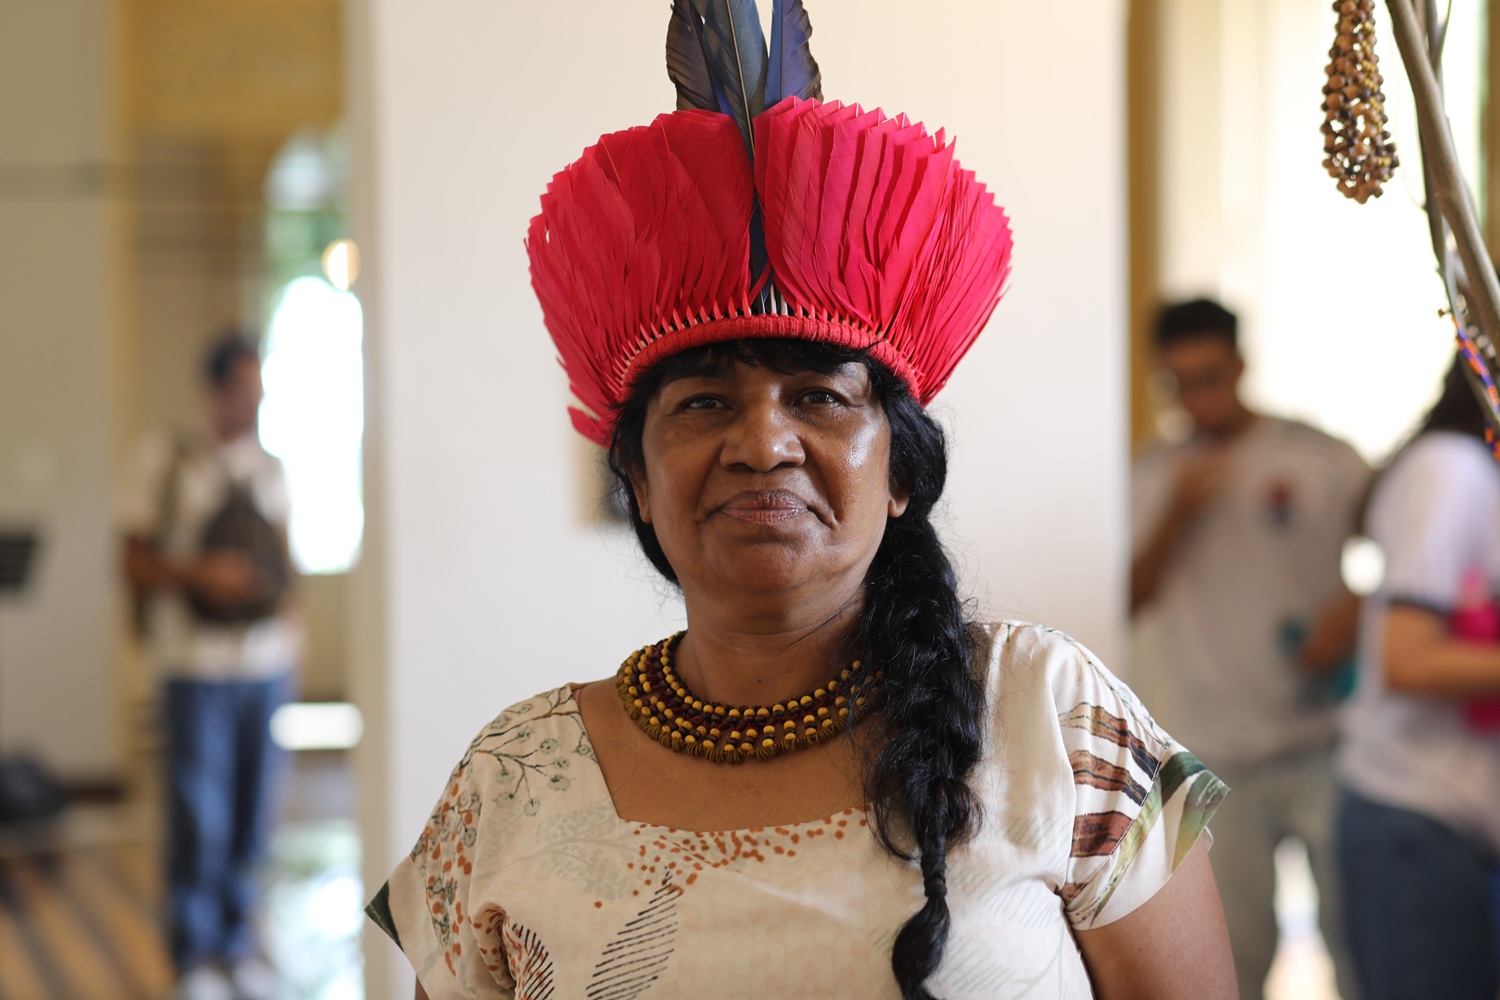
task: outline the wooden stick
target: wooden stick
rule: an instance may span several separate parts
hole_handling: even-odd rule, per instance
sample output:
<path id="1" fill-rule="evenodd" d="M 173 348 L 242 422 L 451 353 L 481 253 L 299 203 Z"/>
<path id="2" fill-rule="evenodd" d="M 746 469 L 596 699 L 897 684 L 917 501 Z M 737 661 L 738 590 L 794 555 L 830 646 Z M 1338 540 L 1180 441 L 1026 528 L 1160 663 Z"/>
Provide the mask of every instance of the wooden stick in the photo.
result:
<path id="1" fill-rule="evenodd" d="M 1422 31 L 1417 22 L 1410 0 L 1387 0 L 1397 43 L 1415 98 L 1424 168 L 1431 196 L 1427 209 L 1431 213 L 1434 200 L 1452 234 L 1467 277 L 1466 311 L 1490 345 L 1500 345 L 1500 284 L 1479 229 L 1475 207 L 1460 169 L 1443 100 Z M 1500 413 L 1483 392 L 1478 393 L 1480 400 L 1493 425 L 1500 426 Z M 1434 247 L 1441 275 L 1452 276 L 1447 264 L 1445 248 Z M 1450 303 L 1460 324 L 1467 318 L 1458 311 L 1458 302 Z"/>

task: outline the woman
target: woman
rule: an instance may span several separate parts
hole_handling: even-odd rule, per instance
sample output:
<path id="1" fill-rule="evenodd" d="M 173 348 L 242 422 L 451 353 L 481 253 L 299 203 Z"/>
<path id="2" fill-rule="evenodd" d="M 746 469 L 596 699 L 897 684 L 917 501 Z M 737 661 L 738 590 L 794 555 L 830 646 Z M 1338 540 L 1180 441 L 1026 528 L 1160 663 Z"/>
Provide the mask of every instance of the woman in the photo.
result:
<path id="1" fill-rule="evenodd" d="M 726 28 L 681 4 L 674 9 L 668 56 L 683 108 L 645 127 L 604 137 L 550 184 L 528 238 L 534 286 L 576 397 L 575 427 L 608 450 L 646 556 L 683 593 L 688 630 L 632 653 L 612 679 L 560 688 L 501 713 L 460 762 L 420 841 L 370 907 L 418 970 L 418 997 L 628 997 L 734 991 L 748 996 L 1213 998 L 1233 995 L 1226 935 L 1200 834 L 1224 787 L 1157 727 L 1128 691 L 1071 639 L 1033 625 L 969 623 L 930 517 L 947 471 L 942 432 L 923 410 L 995 308 L 1009 263 L 1010 235 L 1003 211 L 922 127 L 818 99 L 816 67 L 779 58 L 806 48 L 784 34 L 806 14 L 777 4 L 765 96 L 738 102 L 713 42 Z"/>
<path id="2" fill-rule="evenodd" d="M 1493 617 L 1493 595 L 1500 591 L 1500 469 L 1485 442 L 1485 422 L 1467 381 L 1461 356 L 1448 371 L 1442 393 L 1414 437 L 1378 479 L 1368 505 L 1365 530 L 1385 554 L 1385 578 L 1362 610 L 1359 649 L 1360 677 L 1344 726 L 1338 773 L 1343 786 L 1337 832 L 1349 936 L 1366 1000 L 1443 997 L 1447 1000 L 1492 1000 L 1500 990 L 1493 877 L 1500 841 L 1500 729 L 1478 709 L 1478 700 L 1500 694 L 1500 635 L 1465 636 L 1461 620 Z"/>

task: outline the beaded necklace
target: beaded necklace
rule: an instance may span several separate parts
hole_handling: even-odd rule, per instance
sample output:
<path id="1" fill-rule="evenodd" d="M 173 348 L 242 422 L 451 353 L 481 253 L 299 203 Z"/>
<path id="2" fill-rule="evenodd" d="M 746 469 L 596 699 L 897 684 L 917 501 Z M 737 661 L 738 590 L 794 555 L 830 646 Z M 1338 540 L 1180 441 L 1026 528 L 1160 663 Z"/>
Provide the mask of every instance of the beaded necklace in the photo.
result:
<path id="1" fill-rule="evenodd" d="M 618 691 L 627 713 L 646 734 L 674 751 L 720 763 L 738 763 L 754 758 L 763 760 L 835 738 L 848 727 L 852 708 L 857 711 L 881 693 L 882 671 L 866 669 L 857 659 L 836 678 L 802 696 L 769 706 L 734 707 L 706 702 L 693 695 L 679 679 L 671 663 L 675 645 L 684 633 L 680 633 L 630 654 L 617 674 Z"/>

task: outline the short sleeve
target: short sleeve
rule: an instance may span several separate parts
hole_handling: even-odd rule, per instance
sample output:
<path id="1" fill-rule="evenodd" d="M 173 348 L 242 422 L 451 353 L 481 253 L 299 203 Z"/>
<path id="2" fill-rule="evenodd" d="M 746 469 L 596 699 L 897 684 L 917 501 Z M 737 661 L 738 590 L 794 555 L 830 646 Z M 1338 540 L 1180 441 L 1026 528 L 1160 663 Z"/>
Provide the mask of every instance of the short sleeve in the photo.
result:
<path id="1" fill-rule="evenodd" d="M 287 525 L 290 519 L 291 505 L 284 464 L 278 457 L 269 454 L 265 454 L 266 470 L 257 485 L 257 501 L 264 515 L 276 525 Z"/>
<path id="2" fill-rule="evenodd" d="M 480 846 L 480 824 L 485 803 L 476 757 L 473 745 L 455 769 L 410 855 L 401 861 L 365 911 L 405 954 L 430 1000 L 510 1000 L 515 997 L 514 982 L 506 965 L 502 938 L 504 913 L 476 902 L 473 891 L 475 858 Z"/>
<path id="3" fill-rule="evenodd" d="M 116 504 L 116 517 L 119 529 L 126 534 L 148 538 L 156 533 L 162 514 L 161 508 L 164 481 L 171 464 L 173 445 L 165 435 L 152 435 L 141 440 L 137 446 Z"/>
<path id="4" fill-rule="evenodd" d="M 1228 789 L 1190 753 L 1159 728 L 1134 694 L 1082 647 L 1072 643 L 1059 657 L 1053 680 L 1063 744 L 1073 771 L 1074 797 L 1073 832 L 1066 884 L 1062 891 L 1068 921 L 1080 931 L 1112 923 L 1144 903 L 1165 884 L 1199 838 Z"/>
<path id="5" fill-rule="evenodd" d="M 1357 534 L 1359 512 L 1371 482 L 1371 470 L 1367 462 L 1352 446 L 1340 441 L 1339 458 L 1334 464 L 1337 477 L 1338 513 L 1347 519 L 1344 534 L 1349 535 Z"/>
<path id="6" fill-rule="evenodd" d="M 1445 614 L 1456 604 L 1463 573 L 1479 560 L 1500 516 L 1500 485 L 1490 459 L 1479 446 L 1466 440 L 1444 439 L 1436 437 L 1418 442 L 1389 472 L 1371 511 L 1371 532 L 1385 555 L 1385 575 L 1379 593 L 1388 600 L 1418 605 Z"/>
<path id="7" fill-rule="evenodd" d="M 1171 498 L 1172 478 L 1171 451 L 1159 445 L 1137 456 L 1131 471 L 1130 521 L 1132 552 L 1140 552 L 1163 518 Z"/>

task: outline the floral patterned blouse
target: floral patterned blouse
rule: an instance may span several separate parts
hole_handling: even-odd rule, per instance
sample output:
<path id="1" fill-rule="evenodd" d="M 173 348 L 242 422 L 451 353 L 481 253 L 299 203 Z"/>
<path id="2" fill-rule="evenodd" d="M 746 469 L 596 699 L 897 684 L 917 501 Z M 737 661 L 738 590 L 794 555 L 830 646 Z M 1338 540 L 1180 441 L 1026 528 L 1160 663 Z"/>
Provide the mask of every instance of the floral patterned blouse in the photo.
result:
<path id="1" fill-rule="evenodd" d="M 407 955 L 431 1000 L 478 998 L 625 1000 L 731 992 L 754 997 L 851 997 L 900 999 L 888 958 L 896 931 L 924 902 L 919 868 L 880 850 L 860 809 L 808 823 L 697 833 L 623 820 L 616 814 L 572 691 L 565 686 L 509 708 L 481 732 L 457 766 L 411 855 L 400 862 L 367 911 Z M 988 625 L 983 667 L 989 702 L 985 757 L 969 779 L 983 806 L 978 835 L 948 853 L 948 896 L 953 924 L 944 959 L 928 986 L 943 998 L 1087 998 L 1093 994 L 1072 932 L 1119 920 L 1160 889 L 1197 840 L 1227 788 L 1159 728 L 1130 691 L 1081 646 L 1057 631 L 1024 623 Z"/>

